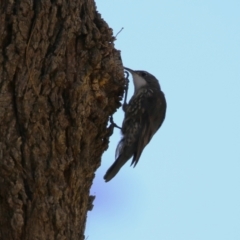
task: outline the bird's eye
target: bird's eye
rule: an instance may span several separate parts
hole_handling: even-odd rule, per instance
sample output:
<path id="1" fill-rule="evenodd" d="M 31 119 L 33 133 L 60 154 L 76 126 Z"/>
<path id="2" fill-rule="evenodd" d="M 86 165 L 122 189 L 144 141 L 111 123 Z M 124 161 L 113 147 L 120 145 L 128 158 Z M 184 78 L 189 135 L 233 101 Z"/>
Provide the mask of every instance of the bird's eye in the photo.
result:
<path id="1" fill-rule="evenodd" d="M 142 77 L 144 77 L 148 75 L 148 73 L 144 71 L 142 71 L 141 74 Z"/>

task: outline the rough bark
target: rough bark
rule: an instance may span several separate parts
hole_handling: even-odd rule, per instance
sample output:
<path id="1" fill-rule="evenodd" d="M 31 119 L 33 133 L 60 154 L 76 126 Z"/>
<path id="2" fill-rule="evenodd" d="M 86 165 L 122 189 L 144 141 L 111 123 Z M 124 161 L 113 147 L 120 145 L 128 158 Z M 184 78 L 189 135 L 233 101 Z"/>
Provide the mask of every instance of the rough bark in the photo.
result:
<path id="1" fill-rule="evenodd" d="M 89 207 L 89 191 L 94 177 L 94 173 L 100 164 L 102 152 L 107 149 L 110 131 L 107 127 L 108 118 L 120 105 L 124 82 L 122 65 L 119 52 L 114 48 L 112 32 L 96 10 L 94 0 L 57 0 L 35 1 L 25 0 L 17 1 L 0 0 L 0 141 L 0 239 L 4 240 L 17 239 L 84 239 L 86 216 Z"/>

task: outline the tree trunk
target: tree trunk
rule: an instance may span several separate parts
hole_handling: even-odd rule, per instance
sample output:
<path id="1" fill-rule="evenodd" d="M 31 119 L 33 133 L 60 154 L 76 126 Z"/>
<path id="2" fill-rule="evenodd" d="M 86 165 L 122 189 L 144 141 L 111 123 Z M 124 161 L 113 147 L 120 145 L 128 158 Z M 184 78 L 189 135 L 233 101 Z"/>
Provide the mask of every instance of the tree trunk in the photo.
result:
<path id="1" fill-rule="evenodd" d="M 0 145 L 0 240 L 21 239 L 84 239 L 84 232 L 87 212 L 90 208 L 92 197 L 88 195 L 94 177 L 94 173 L 99 166 L 103 151 L 107 149 L 109 136 L 112 132 L 107 127 L 108 117 L 119 107 L 124 85 L 124 79 L 120 53 L 114 49 L 114 38 L 111 30 L 98 13 L 93 0 L 46 0 L 40 1 L 18 0 L 1 0 L 0 5 Z"/>

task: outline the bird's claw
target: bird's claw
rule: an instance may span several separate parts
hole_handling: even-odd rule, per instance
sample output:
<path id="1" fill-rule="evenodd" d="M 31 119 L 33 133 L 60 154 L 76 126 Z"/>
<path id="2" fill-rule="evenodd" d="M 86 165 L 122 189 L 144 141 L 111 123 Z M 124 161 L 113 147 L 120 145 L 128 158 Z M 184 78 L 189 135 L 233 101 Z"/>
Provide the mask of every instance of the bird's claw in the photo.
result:
<path id="1" fill-rule="evenodd" d="M 123 129 L 117 125 L 114 121 L 113 119 L 113 115 L 112 117 L 111 115 L 109 120 L 111 124 L 110 127 L 112 128 L 117 127 L 115 128 Z"/>

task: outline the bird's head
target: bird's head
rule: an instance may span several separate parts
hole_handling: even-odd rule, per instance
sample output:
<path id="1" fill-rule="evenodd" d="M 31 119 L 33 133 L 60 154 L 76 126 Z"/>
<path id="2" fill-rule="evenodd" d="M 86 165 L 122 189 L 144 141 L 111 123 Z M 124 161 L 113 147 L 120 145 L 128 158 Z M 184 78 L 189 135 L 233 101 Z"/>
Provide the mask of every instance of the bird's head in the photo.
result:
<path id="1" fill-rule="evenodd" d="M 146 71 L 138 70 L 134 70 L 124 67 L 125 70 L 129 71 L 132 75 L 134 84 L 135 92 L 139 90 L 140 88 L 144 87 L 148 87 L 158 89 L 160 89 L 160 86 L 158 80 L 151 74 Z"/>

